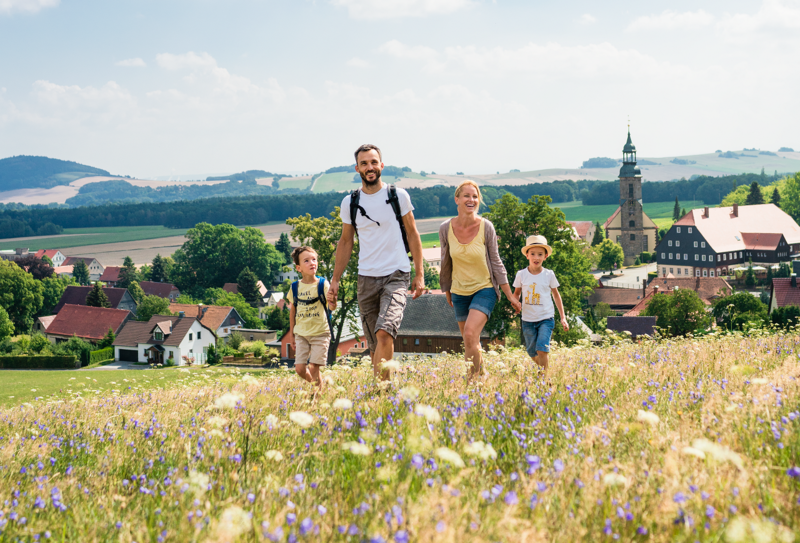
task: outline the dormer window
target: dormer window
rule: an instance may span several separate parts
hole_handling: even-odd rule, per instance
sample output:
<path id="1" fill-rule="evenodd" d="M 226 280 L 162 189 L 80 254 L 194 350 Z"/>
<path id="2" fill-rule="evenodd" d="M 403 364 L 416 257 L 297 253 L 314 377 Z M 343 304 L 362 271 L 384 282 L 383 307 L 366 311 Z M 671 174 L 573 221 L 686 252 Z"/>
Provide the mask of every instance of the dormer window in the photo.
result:
<path id="1" fill-rule="evenodd" d="M 157 341 L 162 341 L 163 339 L 163 334 L 160 330 L 156 330 L 154 334 L 154 339 Z"/>

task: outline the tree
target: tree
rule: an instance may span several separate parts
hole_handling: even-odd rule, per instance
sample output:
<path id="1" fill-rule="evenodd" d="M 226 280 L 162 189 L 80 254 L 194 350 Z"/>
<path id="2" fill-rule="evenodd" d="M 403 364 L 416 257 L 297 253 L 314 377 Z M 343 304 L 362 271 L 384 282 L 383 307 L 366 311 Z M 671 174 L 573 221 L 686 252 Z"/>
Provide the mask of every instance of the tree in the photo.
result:
<path id="1" fill-rule="evenodd" d="M 266 309 L 265 314 L 266 318 L 265 323 L 268 329 L 278 331 L 280 337 L 287 332 L 290 326 L 289 315 L 289 310 L 287 306 L 282 309 L 276 305 Z"/>
<path id="2" fill-rule="evenodd" d="M 82 260 L 78 260 L 74 265 L 72 274 L 77 283 L 84 286 L 90 284 L 90 274 L 89 269 L 86 263 Z"/>
<path id="3" fill-rule="evenodd" d="M 770 201 L 772 203 L 778 207 L 781 207 L 780 203 L 781 197 L 779 191 L 777 187 L 775 187 L 771 196 Z"/>
<path id="4" fill-rule="evenodd" d="M 792 328 L 800 324 L 800 307 L 793 305 L 782 307 L 774 309 L 770 317 L 772 323 L 781 328 L 787 329 Z"/>
<path id="5" fill-rule="evenodd" d="M 750 261 L 745 277 L 745 285 L 749 288 L 753 288 L 756 284 L 756 279 L 752 264 L 752 261 Z"/>
<path id="6" fill-rule="evenodd" d="M 207 305 L 226 306 L 234 307 L 244 321 L 247 328 L 256 329 L 264 329 L 264 324 L 259 317 L 258 310 L 250 306 L 241 294 L 227 292 L 219 288 L 211 288 L 206 290 L 206 297 L 204 301 Z"/>
<path id="7" fill-rule="evenodd" d="M 13 336 L 15 327 L 8 314 L 4 308 L 0 306 L 0 340 Z"/>
<path id="8" fill-rule="evenodd" d="M 598 245 L 602 242 L 604 238 L 604 234 L 603 229 L 599 222 L 595 222 L 595 231 L 591 243 L 593 247 Z"/>
<path id="9" fill-rule="evenodd" d="M 162 298 L 154 295 L 144 296 L 137 306 L 137 320 L 142 321 L 149 321 L 152 316 L 157 315 L 163 315 L 168 316 L 172 314 L 169 310 L 170 301 L 166 298 Z"/>
<path id="10" fill-rule="evenodd" d="M 98 348 L 102 349 L 106 348 L 111 347 L 116 338 L 115 334 L 110 327 L 108 331 L 105 335 L 97 344 Z"/>
<path id="11" fill-rule="evenodd" d="M 52 261 L 47 255 L 43 255 L 41 258 L 41 260 L 51 267 L 54 267 L 54 263 Z"/>
<path id="12" fill-rule="evenodd" d="M 708 327 L 712 319 L 707 312 L 704 303 L 694 291 L 689 289 L 678 289 L 669 294 L 660 293 L 655 295 L 650 299 L 641 315 L 657 317 L 657 326 L 666 334 L 672 336 L 682 336 Z"/>
<path id="13" fill-rule="evenodd" d="M 716 299 L 712 303 L 712 313 L 719 325 L 729 330 L 745 330 L 754 327 L 763 327 L 769 320 L 767 306 L 749 292 L 739 292 L 734 294 Z"/>
<path id="14" fill-rule="evenodd" d="M 143 290 L 137 281 L 132 281 L 127 289 L 133 299 L 139 304 L 145 296 L 145 294 Z"/>
<path id="15" fill-rule="evenodd" d="M 85 301 L 87 306 L 94 307 L 110 308 L 111 306 L 109 299 L 103 290 L 101 282 L 96 282 L 87 296 Z"/>
<path id="16" fill-rule="evenodd" d="M 440 289 L 440 283 L 439 272 L 426 261 L 424 259 L 423 264 L 424 279 L 426 288 L 435 289 Z M 410 280 L 412 284 L 415 277 L 415 268 L 412 267 Z"/>
<path id="17" fill-rule="evenodd" d="M 51 262 L 50 264 L 30 253 L 29 255 L 16 261 L 16 264 L 23 269 L 24 269 L 37 280 L 43 280 L 43 279 L 54 275 L 54 269 Z"/>
<path id="18" fill-rule="evenodd" d="M 678 221 L 681 217 L 680 213 L 680 209 L 678 197 L 676 195 L 675 202 L 675 203 L 673 211 L 673 221 Z"/>
<path id="19" fill-rule="evenodd" d="M 138 272 L 132 259 L 128 256 L 126 256 L 123 263 L 123 266 L 120 271 L 117 283 L 117 288 L 127 288 L 134 281 L 138 281 Z"/>
<path id="20" fill-rule="evenodd" d="M 0 259 L 0 307 L 4 308 L 14 325 L 16 333 L 25 333 L 33 326 L 34 317 L 42 307 L 43 302 L 42 289 L 42 283 L 36 280 L 13 262 Z"/>
<path id="21" fill-rule="evenodd" d="M 341 209 L 337 206 L 329 217 L 322 217 L 312 218 L 310 214 L 287 219 L 287 224 L 293 227 L 291 237 L 300 244 L 312 247 L 317 252 L 319 265 L 317 274 L 327 278 L 332 277 L 335 264 L 334 257 L 337 244 L 341 236 L 342 228 L 342 222 L 339 214 Z M 332 314 L 333 333 L 328 354 L 328 363 L 334 362 L 340 339 L 347 323 L 357 327 L 357 287 L 359 247 L 357 237 L 354 242 L 352 255 L 345 272 L 340 280 L 337 309 Z"/>
<path id="22" fill-rule="evenodd" d="M 258 279 L 254 273 L 246 266 L 239 275 L 237 279 L 238 291 L 244 298 L 247 303 L 253 308 L 257 308 L 262 298 L 258 283 Z"/>
<path id="23" fill-rule="evenodd" d="M 554 248 L 553 254 L 545 261 L 545 266 L 554 271 L 560 284 L 559 291 L 562 298 L 567 319 L 574 323 L 566 334 L 560 324 L 560 316 L 556 314 L 555 340 L 571 343 L 583 336 L 579 326 L 575 325 L 574 318 L 582 313 L 582 299 L 591 292 L 596 280 L 590 273 L 590 263 L 581 250 L 581 244 L 571 238 L 572 229 L 568 226 L 562 211 L 549 205 L 552 201 L 551 197 L 534 195 L 525 204 L 512 194 L 505 194 L 490 206 L 490 212 L 485 215 L 494 225 L 500 240 L 498 249 L 509 276 L 513 277 L 516 272 L 530 264 L 521 251 L 527 235 L 537 234 L 545 236 L 550 246 Z M 485 328 L 494 337 L 507 335 L 512 323 L 519 318 L 505 297 L 500 298 Z"/>
<path id="24" fill-rule="evenodd" d="M 785 179 L 783 192 L 781 195 L 781 208 L 795 220 L 795 221 L 800 220 L 800 172 L 797 172 L 794 176 L 790 176 Z"/>
<path id="25" fill-rule="evenodd" d="M 275 244 L 275 247 L 277 251 L 285 256 L 285 261 L 287 264 L 292 262 L 291 254 L 293 250 L 287 233 L 283 232 L 280 236 L 278 240 Z"/>
<path id="26" fill-rule="evenodd" d="M 606 238 L 598 247 L 599 256 L 598 268 L 602 270 L 609 270 L 612 274 L 615 266 L 620 266 L 624 259 L 624 254 L 622 246 Z"/>
<path id="27" fill-rule="evenodd" d="M 759 184 L 755 181 L 753 181 L 750 186 L 749 191 L 747 197 L 745 201 L 745 205 L 756 205 L 764 203 L 764 199 Z"/>
<path id="28" fill-rule="evenodd" d="M 171 278 L 181 291 L 194 296 L 202 295 L 202 289 L 222 287 L 226 283 L 235 283 L 242 270 L 247 267 L 266 284 L 271 284 L 274 277 L 285 263 L 284 255 L 280 254 L 273 245 L 265 242 L 263 234 L 260 230 L 250 227 L 240 230 L 229 224 L 211 225 L 207 223 L 199 223 L 185 234 L 187 241 L 175 253 L 175 265 Z"/>
<path id="29" fill-rule="evenodd" d="M 78 285 L 74 279 L 67 276 L 54 276 L 44 278 L 41 282 L 42 287 L 43 303 L 41 308 L 36 316 L 43 316 L 50 315 L 53 309 L 59 302 L 67 286 Z"/>
<path id="30" fill-rule="evenodd" d="M 158 254 L 152 259 L 152 266 L 150 272 L 150 281 L 159 282 L 165 282 L 169 281 L 169 276 L 167 268 L 167 260 Z"/>

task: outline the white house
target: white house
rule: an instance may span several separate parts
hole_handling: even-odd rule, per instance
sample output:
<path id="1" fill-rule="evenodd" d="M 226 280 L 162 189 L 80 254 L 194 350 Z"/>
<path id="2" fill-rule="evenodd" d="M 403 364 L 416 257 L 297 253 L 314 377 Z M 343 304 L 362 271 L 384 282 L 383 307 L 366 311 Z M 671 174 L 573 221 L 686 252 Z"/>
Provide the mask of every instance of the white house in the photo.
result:
<path id="1" fill-rule="evenodd" d="M 185 365 L 190 361 L 195 364 L 205 363 L 209 346 L 215 344 L 216 337 L 213 331 L 205 326 L 196 317 L 166 316 L 154 315 L 148 322 L 128 321 L 120 332 L 113 344 L 115 351 L 115 359 L 122 361 L 158 363 L 166 363 L 172 358 L 175 365 Z"/>
<path id="2" fill-rule="evenodd" d="M 245 322 L 233 306 L 217 306 L 198 304 L 199 305 L 171 303 L 169 307 L 170 312 L 187 317 L 197 317 L 201 321 L 203 325 L 212 330 L 217 337 L 222 339 L 227 342 L 227 338 L 234 332 L 244 328 Z"/>
<path id="3" fill-rule="evenodd" d="M 44 256 L 47 256 L 52 262 L 54 267 L 58 267 L 62 266 L 67 257 L 59 250 L 55 249 L 51 250 L 45 250 L 43 249 L 36 252 L 35 256 L 40 259 Z"/>
<path id="4" fill-rule="evenodd" d="M 88 257 L 68 256 L 58 268 L 67 267 L 73 267 L 80 260 L 84 261 L 89 269 L 90 281 L 98 281 L 106 268 L 94 257 Z"/>

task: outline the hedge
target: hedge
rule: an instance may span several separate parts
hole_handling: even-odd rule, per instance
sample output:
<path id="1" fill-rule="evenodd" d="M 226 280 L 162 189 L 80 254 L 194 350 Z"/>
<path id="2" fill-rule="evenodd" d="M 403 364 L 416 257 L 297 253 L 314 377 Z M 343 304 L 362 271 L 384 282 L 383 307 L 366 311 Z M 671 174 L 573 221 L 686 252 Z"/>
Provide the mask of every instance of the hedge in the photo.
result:
<path id="1" fill-rule="evenodd" d="M 0 356 L 0 369 L 76 369 L 80 368 L 80 363 L 75 355 L 65 356 L 58 356 L 52 355 L 50 356 Z"/>
<path id="2" fill-rule="evenodd" d="M 114 359 L 114 347 L 108 347 L 108 348 L 97 350 L 90 353 L 89 358 L 89 364 L 93 364 L 111 359 Z"/>

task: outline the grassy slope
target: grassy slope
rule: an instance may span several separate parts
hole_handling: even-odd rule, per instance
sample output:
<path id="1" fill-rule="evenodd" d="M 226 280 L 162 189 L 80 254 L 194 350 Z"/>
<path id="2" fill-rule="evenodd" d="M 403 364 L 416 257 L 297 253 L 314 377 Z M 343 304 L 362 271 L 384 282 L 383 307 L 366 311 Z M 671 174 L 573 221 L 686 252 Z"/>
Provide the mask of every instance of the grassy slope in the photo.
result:
<path id="1" fill-rule="evenodd" d="M 82 392 L 83 398 L 60 403 L 39 399 L 29 407 L 0 410 L 3 462 L 0 486 L 20 491 L 13 511 L 27 523 L 15 522 L 6 504 L 4 538 L 27 540 L 48 530 L 68 541 L 153 541 L 166 528 L 171 541 L 263 541 L 266 535 L 309 533 L 307 540 L 336 541 L 521 541 L 744 541 L 732 533 L 750 523 L 770 541 L 789 541 L 786 526 L 800 526 L 799 481 L 786 474 L 800 456 L 800 429 L 797 345 L 793 336 L 736 337 L 554 350 L 547 380 L 532 372 L 530 359 L 522 350 L 487 354 L 487 374 L 481 387 L 463 385 L 464 366 L 457 356 L 404 362 L 394 376 L 395 384 L 381 394 L 374 385 L 370 366 L 325 368 L 330 384 L 312 403 L 310 386 L 293 374 L 273 371 L 246 376 L 232 370 L 202 369 L 134 372 L 138 389 L 118 394 Z M 334 409 L 336 399 L 352 401 L 352 409 Z M 62 513 L 51 505 L 52 495 L 69 508 Z M 81 381 L 87 372 L 62 372 Z M 305 430 L 294 411 L 309 419 Z M 119 383 L 124 372 L 108 372 Z"/>
<path id="2" fill-rule="evenodd" d="M 307 190 L 311 182 L 309 178 L 300 179 L 290 178 L 283 178 L 279 180 L 279 187 L 282 189 L 289 189 L 293 188 L 303 190 Z"/>
<path id="3" fill-rule="evenodd" d="M 183 235 L 188 229 L 172 229 L 161 226 L 135 226 L 129 227 L 72 228 L 64 229 L 64 234 L 70 234 L 65 237 L 50 237 L 11 242 L 0 240 L 0 249 L 13 249 L 21 244 L 33 250 L 46 249 L 59 249 L 89 245 L 153 239 Z"/>

